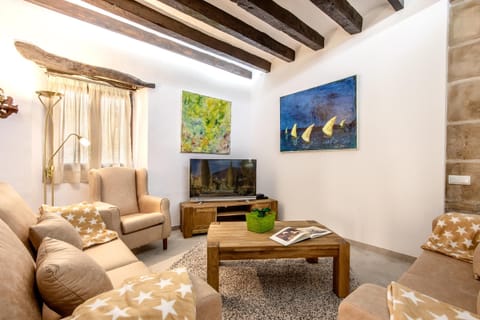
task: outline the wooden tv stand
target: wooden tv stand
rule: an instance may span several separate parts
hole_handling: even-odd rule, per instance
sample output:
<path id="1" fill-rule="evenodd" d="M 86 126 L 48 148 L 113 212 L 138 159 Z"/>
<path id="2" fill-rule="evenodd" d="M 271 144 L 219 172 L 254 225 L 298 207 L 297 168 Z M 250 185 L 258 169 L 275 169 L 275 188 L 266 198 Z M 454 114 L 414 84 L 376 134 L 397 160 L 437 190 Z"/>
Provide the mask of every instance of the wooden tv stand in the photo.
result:
<path id="1" fill-rule="evenodd" d="M 193 201 L 188 201 L 180 203 L 180 220 L 181 228 L 184 238 L 192 237 L 193 234 L 207 233 L 210 223 L 217 221 L 245 221 L 245 213 L 249 212 L 256 208 L 269 208 L 278 214 L 278 205 L 277 200 L 271 199 L 262 199 L 260 200 L 250 200 L 201 202 Z"/>

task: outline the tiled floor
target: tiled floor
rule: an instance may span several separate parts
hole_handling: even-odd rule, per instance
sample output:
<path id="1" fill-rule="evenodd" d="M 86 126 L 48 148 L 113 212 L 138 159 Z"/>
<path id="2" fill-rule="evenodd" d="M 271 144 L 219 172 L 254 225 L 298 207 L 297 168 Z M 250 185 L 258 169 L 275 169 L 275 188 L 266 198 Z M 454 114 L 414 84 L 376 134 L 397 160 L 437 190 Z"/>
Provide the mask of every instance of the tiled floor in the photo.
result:
<path id="1" fill-rule="evenodd" d="M 388 285 L 393 280 L 397 280 L 402 273 L 406 271 L 413 261 L 413 258 L 389 252 L 385 250 L 372 247 L 359 243 L 351 242 L 351 265 L 352 271 L 361 283 L 373 283 L 384 286 Z M 197 235 L 190 238 L 184 239 L 180 230 L 173 230 L 171 236 L 168 241 L 168 248 L 165 252 L 162 248 L 162 241 L 158 241 L 138 249 L 133 252 L 144 262 L 149 266 L 154 266 L 155 270 L 161 270 L 168 269 L 170 265 L 183 255 L 187 251 L 198 242 L 206 241 L 206 235 Z"/>

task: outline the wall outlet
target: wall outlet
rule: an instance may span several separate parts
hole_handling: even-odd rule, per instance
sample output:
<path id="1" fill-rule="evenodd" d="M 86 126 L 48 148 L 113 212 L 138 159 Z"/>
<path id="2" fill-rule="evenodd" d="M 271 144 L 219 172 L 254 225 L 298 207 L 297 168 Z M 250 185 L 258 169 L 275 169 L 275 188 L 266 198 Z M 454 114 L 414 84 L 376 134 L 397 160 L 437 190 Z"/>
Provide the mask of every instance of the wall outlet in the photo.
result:
<path id="1" fill-rule="evenodd" d="M 470 185 L 471 183 L 471 176 L 452 175 L 448 175 L 448 182 L 449 184 L 466 185 Z"/>

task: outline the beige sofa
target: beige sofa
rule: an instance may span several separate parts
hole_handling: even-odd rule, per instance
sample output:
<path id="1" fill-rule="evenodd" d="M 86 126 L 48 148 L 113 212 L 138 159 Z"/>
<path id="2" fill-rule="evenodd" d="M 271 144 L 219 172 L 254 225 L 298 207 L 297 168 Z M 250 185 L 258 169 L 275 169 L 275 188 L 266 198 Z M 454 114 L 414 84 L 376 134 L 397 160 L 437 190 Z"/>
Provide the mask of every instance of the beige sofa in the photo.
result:
<path id="1" fill-rule="evenodd" d="M 424 250 L 408 270 L 399 278 L 397 282 L 421 293 L 428 295 L 441 301 L 464 309 L 474 313 L 480 313 L 480 281 L 475 279 L 473 269 L 477 273 L 480 266 L 480 249 L 478 245 L 474 255 L 474 264 L 466 262 L 435 252 Z M 343 300 L 339 307 L 337 320 L 389 320 L 389 313 L 387 303 L 387 288 L 372 284 L 363 284 Z M 436 219 L 432 223 L 433 228 L 436 224 Z"/>
<path id="2" fill-rule="evenodd" d="M 37 223 L 37 217 L 14 189 L 10 185 L 0 182 L 0 271 L 0 290 L 1 294 L 0 303 L 0 319 L 60 319 L 59 315 L 52 311 L 44 304 L 36 286 L 35 273 L 36 269 L 35 262 L 35 254 L 29 242 L 29 230 L 30 226 Z M 125 278 L 149 273 L 149 269 L 140 261 L 136 257 L 119 238 L 110 242 L 88 248 L 84 252 L 101 266 L 106 272 L 114 288 L 119 286 Z M 196 298 L 196 309 L 197 319 L 221 319 L 221 296 L 205 282 L 192 275 L 193 292 Z M 108 208 L 100 212 L 102 216 L 108 214 Z"/>

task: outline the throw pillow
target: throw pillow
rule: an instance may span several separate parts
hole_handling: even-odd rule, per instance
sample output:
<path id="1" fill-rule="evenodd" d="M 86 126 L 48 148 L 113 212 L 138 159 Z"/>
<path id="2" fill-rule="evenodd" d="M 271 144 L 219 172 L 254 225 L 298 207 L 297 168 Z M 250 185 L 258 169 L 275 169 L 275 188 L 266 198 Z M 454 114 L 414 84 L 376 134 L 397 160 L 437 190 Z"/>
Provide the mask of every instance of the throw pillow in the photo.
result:
<path id="1" fill-rule="evenodd" d="M 104 269 L 85 253 L 79 249 L 63 241 L 46 237 L 42 242 L 38 250 L 37 259 L 36 282 L 40 293 L 45 303 L 53 310 L 63 316 L 67 316 L 71 314 L 76 307 L 85 301 L 99 294 L 113 289 L 113 286 Z"/>
<path id="2" fill-rule="evenodd" d="M 44 238 L 48 236 L 48 237 L 64 241 L 80 249 L 82 249 L 83 244 L 82 239 L 79 234 L 71 224 L 63 218 L 55 214 L 50 213 L 46 213 L 40 217 L 39 222 L 35 225 L 30 226 L 29 234 L 29 238 L 36 251 Z"/>
<path id="3" fill-rule="evenodd" d="M 71 319 L 79 320 L 86 319 L 119 319 L 123 318 L 134 319 L 187 319 L 194 320 L 196 315 L 195 298 L 192 289 L 192 284 L 189 276 L 185 268 L 134 277 L 124 281 L 122 286 L 118 289 L 109 291 L 90 299 L 75 309 Z"/>
<path id="4" fill-rule="evenodd" d="M 431 235 L 422 247 L 424 249 L 438 252 L 458 259 L 464 261 L 472 263 L 473 259 L 473 254 L 476 247 L 480 240 L 480 215 L 458 213 L 450 212 L 439 217 Z"/>
<path id="5" fill-rule="evenodd" d="M 83 249 L 90 247 L 97 244 L 101 244 L 116 239 L 118 236 L 116 232 L 111 230 L 107 230 L 102 218 L 97 209 L 93 204 L 83 202 L 81 203 L 59 207 L 54 207 L 46 205 L 42 205 L 41 210 L 41 214 L 50 213 L 54 213 L 61 216 L 71 223 L 80 235 L 83 242 Z"/>

